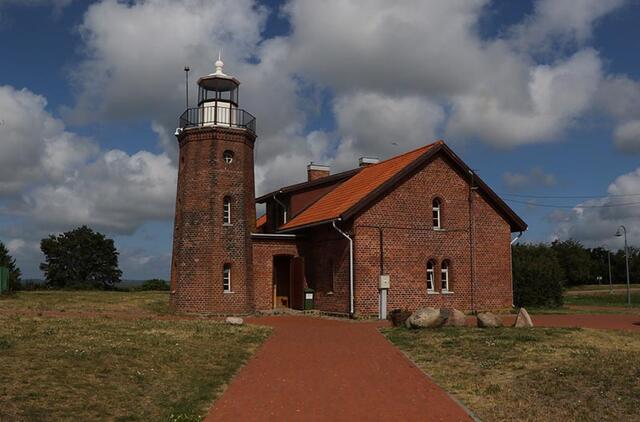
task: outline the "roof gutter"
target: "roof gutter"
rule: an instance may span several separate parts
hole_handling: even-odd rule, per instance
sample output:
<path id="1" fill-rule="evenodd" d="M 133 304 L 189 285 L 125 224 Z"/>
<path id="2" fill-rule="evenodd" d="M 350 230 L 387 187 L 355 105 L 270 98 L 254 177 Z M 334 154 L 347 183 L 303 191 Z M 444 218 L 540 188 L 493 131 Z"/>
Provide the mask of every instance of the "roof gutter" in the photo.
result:
<path id="1" fill-rule="evenodd" d="M 522 236 L 527 229 L 526 230 L 526 227 L 524 231 L 520 231 L 518 235 L 510 242 L 510 266 L 512 281 L 512 308 L 515 308 L 515 299 L 514 295 L 515 289 L 515 281 L 513 277 L 513 251 L 512 247 Z"/>
<path id="2" fill-rule="evenodd" d="M 341 219 L 336 220 L 332 220 L 332 224 L 335 230 L 337 231 L 349 241 L 349 255 L 350 259 L 349 280 L 349 306 L 350 308 L 349 313 L 352 318 L 354 315 L 354 259 L 353 238 L 337 227 L 336 222 Z"/>

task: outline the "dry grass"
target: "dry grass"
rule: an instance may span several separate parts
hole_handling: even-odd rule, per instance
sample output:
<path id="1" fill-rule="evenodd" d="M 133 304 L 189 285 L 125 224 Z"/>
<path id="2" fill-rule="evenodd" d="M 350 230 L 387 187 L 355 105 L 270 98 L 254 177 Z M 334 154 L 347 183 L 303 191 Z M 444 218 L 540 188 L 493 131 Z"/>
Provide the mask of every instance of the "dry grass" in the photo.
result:
<path id="1" fill-rule="evenodd" d="M 465 328 L 434 330 L 408 330 L 399 328 L 384 330 L 384 334 L 439 384 L 463 402 L 484 421 L 557 421 L 561 420 L 584 421 L 640 421 L 640 360 L 640 334 L 633 332 L 601 331 L 582 329 L 508 329 L 486 330 Z"/>
<path id="2" fill-rule="evenodd" d="M 0 316 L 0 421 L 99 420 L 134 421 L 185 421 L 200 420 L 212 402 L 222 391 L 231 378 L 269 334 L 269 329 L 250 326 L 235 327 L 208 320 L 156 320 L 152 318 L 125 319 L 104 317 L 76 318 L 43 318 L 35 316 L 8 315 L 7 306 L 20 313 L 19 303 L 30 309 L 82 312 L 123 312 L 140 315 L 154 314 L 148 307 L 161 297 L 159 293 L 54 292 L 50 293 L 24 293 L 13 299 L 0 301 L 0 309 L 6 309 Z"/>
<path id="3" fill-rule="evenodd" d="M 106 313 L 129 315 L 151 315 L 168 313 L 169 292 L 163 291 L 152 291 L 130 292 L 106 291 L 70 291 L 57 290 L 53 291 L 42 291 L 18 292 L 13 295 L 0 297 L 0 311 L 37 312 L 51 311 L 58 312 L 73 312 Z"/>

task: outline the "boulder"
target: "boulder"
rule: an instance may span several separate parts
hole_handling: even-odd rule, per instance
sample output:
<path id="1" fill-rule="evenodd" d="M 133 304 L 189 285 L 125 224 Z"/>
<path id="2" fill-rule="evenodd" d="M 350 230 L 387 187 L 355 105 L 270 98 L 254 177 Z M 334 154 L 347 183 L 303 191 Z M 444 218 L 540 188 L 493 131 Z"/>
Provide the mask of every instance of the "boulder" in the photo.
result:
<path id="1" fill-rule="evenodd" d="M 454 308 L 449 309 L 445 309 L 440 312 L 444 313 L 446 317 L 446 321 L 444 325 L 447 326 L 462 327 L 466 326 L 466 315 L 461 311 Z"/>
<path id="2" fill-rule="evenodd" d="M 482 313 L 478 313 L 477 318 L 477 326 L 481 328 L 493 328 L 502 327 L 503 323 L 500 317 L 492 313 L 488 312 L 484 312 Z"/>
<path id="3" fill-rule="evenodd" d="M 515 327 L 521 328 L 526 327 L 533 327 L 532 319 L 531 318 L 525 308 L 520 308 L 515 321 L 514 326 Z"/>
<path id="4" fill-rule="evenodd" d="M 233 325 L 243 325 L 244 322 L 242 318 L 238 317 L 227 317 L 225 321 L 227 323 Z"/>
<path id="5" fill-rule="evenodd" d="M 441 326 L 445 323 L 446 319 L 441 313 L 439 309 L 429 308 L 422 308 L 415 311 L 406 321 L 406 326 L 409 328 L 436 328 Z"/>

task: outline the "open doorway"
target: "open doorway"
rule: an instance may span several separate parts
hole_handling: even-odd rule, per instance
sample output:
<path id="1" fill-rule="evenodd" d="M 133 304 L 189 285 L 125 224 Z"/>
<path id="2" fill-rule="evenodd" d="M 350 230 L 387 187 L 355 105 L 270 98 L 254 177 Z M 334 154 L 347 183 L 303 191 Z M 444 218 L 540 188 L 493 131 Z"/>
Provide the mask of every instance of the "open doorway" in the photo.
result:
<path id="1" fill-rule="evenodd" d="M 273 257 L 273 303 L 274 309 L 287 308 L 303 310 L 303 300 L 305 280 L 304 279 L 304 258 L 287 255 L 277 255 Z"/>

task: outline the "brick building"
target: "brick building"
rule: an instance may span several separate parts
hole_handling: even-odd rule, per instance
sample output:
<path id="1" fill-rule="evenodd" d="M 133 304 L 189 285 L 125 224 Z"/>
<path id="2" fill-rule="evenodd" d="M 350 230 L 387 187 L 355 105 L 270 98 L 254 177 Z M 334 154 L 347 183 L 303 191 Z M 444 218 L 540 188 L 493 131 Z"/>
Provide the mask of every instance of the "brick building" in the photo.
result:
<path id="1" fill-rule="evenodd" d="M 238 107 L 238 81 L 222 72 L 222 62 L 218 60 L 215 73 L 199 79 L 198 107 L 186 110 L 180 118 L 180 126 L 176 133 L 180 150 L 171 280 L 171 303 L 177 311 L 216 314 L 240 314 L 283 307 L 302 309 L 307 287 L 314 290 L 315 309 L 331 313 L 358 316 L 385 316 L 388 309 L 429 306 L 476 310 L 507 308 L 512 306 L 511 233 L 527 230 L 525 224 L 442 140 L 382 161 L 362 158 L 357 168 L 331 175 L 328 166 L 308 164 L 308 180 L 254 198 L 253 149 L 256 138 L 254 117 Z M 255 221 L 256 203 L 265 204 L 267 213 Z"/>

